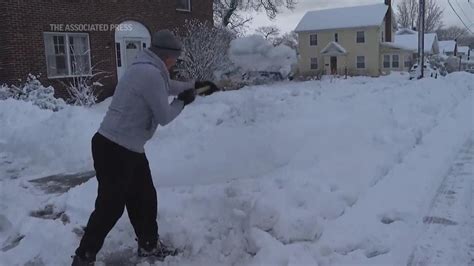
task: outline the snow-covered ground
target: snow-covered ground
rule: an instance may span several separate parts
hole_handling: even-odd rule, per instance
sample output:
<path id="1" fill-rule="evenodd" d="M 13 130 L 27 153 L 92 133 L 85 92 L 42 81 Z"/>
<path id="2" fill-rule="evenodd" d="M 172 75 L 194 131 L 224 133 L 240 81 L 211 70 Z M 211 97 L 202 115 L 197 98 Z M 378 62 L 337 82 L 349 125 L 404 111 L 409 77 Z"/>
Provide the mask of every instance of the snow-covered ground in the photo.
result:
<path id="1" fill-rule="evenodd" d="M 146 148 L 159 196 L 159 222 L 161 238 L 184 251 L 179 256 L 167 259 L 163 265 L 340 265 L 344 264 L 377 265 L 429 265 L 426 258 L 435 256 L 440 248 L 444 249 L 444 258 L 465 254 L 457 262 L 460 266 L 472 263 L 474 252 L 472 200 L 473 158 L 469 151 L 474 130 L 473 106 L 474 74 L 456 73 L 443 78 L 412 81 L 398 74 L 379 78 L 357 78 L 285 83 L 247 88 L 200 98 L 169 126 L 161 128 Z M 90 109 L 70 107 L 55 113 L 43 110 L 24 102 L 9 100 L 0 103 L 0 265 L 68 265 L 80 239 L 79 235 L 93 207 L 97 185 L 93 179 L 64 193 L 48 194 L 28 181 L 54 174 L 91 171 L 90 140 L 103 116 L 109 101 Z M 109 235 L 97 259 L 108 264 L 128 263 L 136 244 L 132 228 L 125 214 Z M 446 193 L 459 196 L 436 205 Z M 459 165 L 461 174 L 455 175 L 453 165 Z M 447 242 L 430 245 L 431 239 Z M 441 231 L 433 225 L 452 227 Z M 452 176 L 463 176 L 461 181 Z"/>

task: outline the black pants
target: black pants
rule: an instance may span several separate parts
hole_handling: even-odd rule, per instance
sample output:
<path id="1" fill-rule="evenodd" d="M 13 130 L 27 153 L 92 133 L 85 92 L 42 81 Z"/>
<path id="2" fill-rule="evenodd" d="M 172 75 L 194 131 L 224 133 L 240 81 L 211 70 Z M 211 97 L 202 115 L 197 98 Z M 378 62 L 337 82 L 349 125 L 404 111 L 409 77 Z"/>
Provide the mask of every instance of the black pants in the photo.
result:
<path id="1" fill-rule="evenodd" d="M 95 208 L 90 217 L 79 247 L 76 251 L 76 255 L 83 256 L 87 253 L 95 256 L 101 248 L 107 235 L 122 215 L 126 207 L 132 225 L 134 229 L 140 245 L 145 246 L 155 246 L 158 238 L 157 213 L 157 198 L 150 171 L 148 161 L 145 154 L 133 152 L 109 140 L 96 132 L 92 140 L 92 152 L 98 185 L 98 195 L 95 204 Z"/>

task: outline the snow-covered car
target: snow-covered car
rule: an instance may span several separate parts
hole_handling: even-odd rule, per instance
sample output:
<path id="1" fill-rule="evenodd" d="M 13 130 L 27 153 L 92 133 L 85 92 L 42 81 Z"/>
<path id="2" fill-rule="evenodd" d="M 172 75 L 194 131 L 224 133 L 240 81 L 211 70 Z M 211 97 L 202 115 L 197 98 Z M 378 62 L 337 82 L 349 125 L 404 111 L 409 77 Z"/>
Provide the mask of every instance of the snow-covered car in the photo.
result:
<path id="1" fill-rule="evenodd" d="M 254 84 L 263 84 L 274 81 L 280 81 L 284 80 L 283 76 L 280 72 L 274 71 L 251 71 L 247 72 L 242 75 L 242 79 L 245 81 L 248 81 Z"/>
<path id="2" fill-rule="evenodd" d="M 469 73 L 474 74 L 474 68 L 470 68 L 472 69 L 466 69 L 465 71 Z"/>
<path id="3" fill-rule="evenodd" d="M 424 76 L 427 77 L 431 77 L 437 79 L 440 74 L 438 69 L 436 66 L 432 66 L 428 63 L 426 62 L 424 65 Z M 420 76 L 420 71 L 418 68 L 418 64 L 414 64 L 411 68 L 409 72 L 410 76 L 410 80 L 418 78 L 419 74 Z"/>

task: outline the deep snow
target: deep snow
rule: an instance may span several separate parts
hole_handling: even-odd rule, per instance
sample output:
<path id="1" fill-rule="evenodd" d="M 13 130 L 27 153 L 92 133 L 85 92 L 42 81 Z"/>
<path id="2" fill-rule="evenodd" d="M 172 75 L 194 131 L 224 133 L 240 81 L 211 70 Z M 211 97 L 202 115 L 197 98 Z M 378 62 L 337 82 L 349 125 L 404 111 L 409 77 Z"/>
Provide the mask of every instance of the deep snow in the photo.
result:
<path id="1" fill-rule="evenodd" d="M 406 265 L 424 228 L 422 222 L 438 189 L 463 145 L 473 132 L 473 103 L 474 75 L 455 73 L 444 78 L 408 81 L 407 77 L 399 74 L 374 79 L 363 77 L 317 81 L 284 83 L 246 88 L 199 99 L 168 127 L 161 128 L 146 148 L 159 195 L 159 221 L 161 237 L 184 251 L 180 256 L 166 260 L 164 265 L 338 265 L 343 264 Z M 52 174 L 90 170 L 92 166 L 90 155 L 90 139 L 100 123 L 109 101 L 89 109 L 70 107 L 55 113 L 39 109 L 29 103 L 7 100 L 0 103 L 0 265 L 23 265 L 28 262 L 49 265 L 67 265 L 80 238 L 76 234 L 87 221 L 96 196 L 96 181 L 92 180 L 61 195 L 45 194 L 27 181 Z M 102 261 L 113 262 L 131 255 L 135 244 L 133 231 L 125 214 L 108 237 L 99 257 Z M 48 205 L 53 205 L 52 219 L 64 214 L 59 220 L 30 217 L 30 212 L 43 209 Z"/>

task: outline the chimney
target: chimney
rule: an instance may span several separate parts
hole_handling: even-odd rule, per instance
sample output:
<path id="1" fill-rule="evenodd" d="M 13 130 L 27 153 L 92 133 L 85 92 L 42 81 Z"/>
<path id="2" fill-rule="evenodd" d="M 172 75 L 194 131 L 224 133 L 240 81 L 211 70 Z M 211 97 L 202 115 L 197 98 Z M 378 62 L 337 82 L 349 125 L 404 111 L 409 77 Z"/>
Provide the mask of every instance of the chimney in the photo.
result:
<path id="1" fill-rule="evenodd" d="M 387 13 L 385 17 L 385 41 L 388 42 L 392 42 L 393 29 L 392 20 L 393 20 L 392 13 L 392 1 L 390 0 L 385 0 L 385 5 L 389 6 L 388 7 L 388 9 Z"/>

